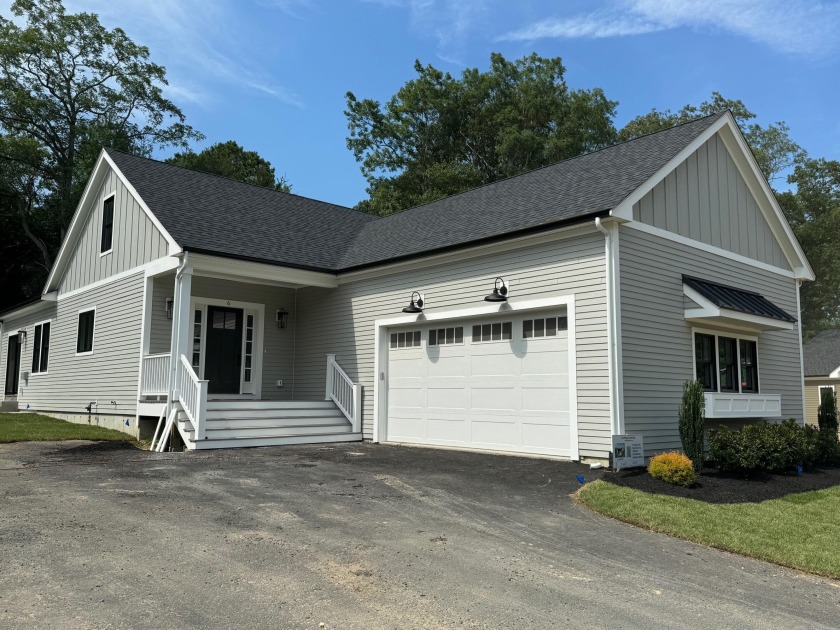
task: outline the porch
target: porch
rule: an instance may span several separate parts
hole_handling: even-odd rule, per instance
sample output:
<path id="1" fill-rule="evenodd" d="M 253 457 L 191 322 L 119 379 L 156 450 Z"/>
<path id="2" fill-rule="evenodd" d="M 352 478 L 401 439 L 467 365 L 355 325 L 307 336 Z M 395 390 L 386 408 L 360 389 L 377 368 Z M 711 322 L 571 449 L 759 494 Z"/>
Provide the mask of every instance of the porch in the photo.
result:
<path id="1" fill-rule="evenodd" d="M 362 387 L 350 379 L 331 353 L 323 358 L 323 396 L 313 394 L 311 386 L 304 395 L 295 395 L 296 289 L 303 286 L 334 287 L 334 276 L 188 254 L 177 268 L 147 278 L 144 301 L 143 347 L 138 388 L 138 415 L 157 419 L 152 446 L 160 451 L 176 430 L 187 449 L 227 448 L 361 440 Z"/>

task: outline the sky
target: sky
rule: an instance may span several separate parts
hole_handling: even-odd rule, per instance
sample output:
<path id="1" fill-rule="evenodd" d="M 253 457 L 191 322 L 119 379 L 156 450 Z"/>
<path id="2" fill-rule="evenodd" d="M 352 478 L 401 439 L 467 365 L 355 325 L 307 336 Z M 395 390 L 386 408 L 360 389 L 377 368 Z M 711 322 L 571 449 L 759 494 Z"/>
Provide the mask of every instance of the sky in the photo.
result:
<path id="1" fill-rule="evenodd" d="M 492 51 L 513 59 L 535 52 L 544 57 L 561 57 L 567 69 L 566 80 L 571 88 L 603 88 L 608 98 L 619 102 L 616 126 L 652 109 L 677 109 L 688 103 L 698 104 L 716 90 L 728 98 L 743 100 L 763 124 L 785 120 L 792 136 L 813 157 L 840 158 L 840 1 L 780 0 L 336 0 L 64 0 L 69 11 L 95 12 L 107 27 L 121 27 L 134 40 L 149 47 L 152 60 L 166 66 L 169 85 L 165 93 L 186 113 L 187 121 L 207 137 L 194 149 L 231 139 L 267 158 L 291 183 L 295 193 L 349 206 L 364 198 L 366 183 L 346 143 L 345 93 L 385 101 L 414 75 L 415 59 L 458 76 L 466 68 L 487 69 Z M 170 150 L 157 153 L 159 159 L 172 154 Z M 7 0 L 0 13 L 9 16 Z"/>

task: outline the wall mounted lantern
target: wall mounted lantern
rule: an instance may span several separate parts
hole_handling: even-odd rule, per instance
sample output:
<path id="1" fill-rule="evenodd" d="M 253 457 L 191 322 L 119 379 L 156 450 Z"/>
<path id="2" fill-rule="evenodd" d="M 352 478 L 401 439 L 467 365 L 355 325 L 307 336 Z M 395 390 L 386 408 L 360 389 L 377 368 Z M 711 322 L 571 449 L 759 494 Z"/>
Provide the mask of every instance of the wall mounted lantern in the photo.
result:
<path id="1" fill-rule="evenodd" d="M 280 309 L 276 311 L 276 319 L 277 327 L 284 330 L 287 326 L 289 313 L 284 308 L 280 308 Z"/>
<path id="2" fill-rule="evenodd" d="M 24 329 L 22 329 L 17 331 L 17 335 L 21 337 L 22 340 L 25 340 L 27 336 L 27 331 Z"/>
<path id="3" fill-rule="evenodd" d="M 494 282 L 494 287 L 492 293 L 488 295 L 484 298 L 484 301 L 491 302 L 506 302 L 508 290 L 502 278 L 501 277 L 497 277 Z"/>
<path id="4" fill-rule="evenodd" d="M 165 303 L 166 318 L 169 320 L 173 319 L 174 303 L 174 298 L 166 298 Z"/>
<path id="5" fill-rule="evenodd" d="M 411 297 L 409 305 L 402 309 L 402 313 L 415 314 L 423 312 L 424 301 L 418 291 L 412 291 Z M 417 300 L 414 299 L 415 294 L 417 296 Z"/>

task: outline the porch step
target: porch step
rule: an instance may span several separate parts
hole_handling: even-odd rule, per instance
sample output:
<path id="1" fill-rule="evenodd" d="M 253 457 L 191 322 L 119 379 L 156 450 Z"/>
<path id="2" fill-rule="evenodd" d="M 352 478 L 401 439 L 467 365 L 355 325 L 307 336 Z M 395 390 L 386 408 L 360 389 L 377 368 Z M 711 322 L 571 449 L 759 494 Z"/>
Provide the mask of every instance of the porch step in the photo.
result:
<path id="1" fill-rule="evenodd" d="M 207 405 L 207 411 L 226 410 L 240 410 L 244 409 L 253 410 L 261 410 L 272 409 L 288 411 L 297 410 L 327 409 L 329 410 L 336 409 L 335 404 L 331 401 L 288 401 L 248 400 L 229 399 L 227 400 L 208 400 Z"/>
<path id="2" fill-rule="evenodd" d="M 349 427 L 350 425 L 346 418 L 341 414 L 334 416 L 321 415 L 301 416 L 296 414 L 295 416 L 267 417 L 254 417 L 250 416 L 217 418 L 207 418 L 207 429 L 226 429 L 282 427 L 325 425 L 337 427 Z M 186 419 L 182 417 L 178 419 Z"/>
<path id="3" fill-rule="evenodd" d="M 209 408 L 206 413 L 207 421 L 242 419 L 267 419 L 293 417 L 298 418 L 332 418 L 346 420 L 344 414 L 331 402 L 329 407 L 297 408 L 293 409 L 272 407 L 260 408 L 237 407 L 223 408 Z"/>
<path id="4" fill-rule="evenodd" d="M 362 433 L 345 433 L 337 434 L 331 433 L 319 435 L 303 435 L 280 437 L 241 438 L 204 440 L 198 443 L 193 442 L 191 448 L 198 450 L 228 448 L 238 448 L 306 444 L 343 442 L 362 441 Z"/>
<path id="5" fill-rule="evenodd" d="M 233 428 L 219 427 L 215 424 L 208 422 L 205 432 L 205 440 L 215 440 L 233 438 L 249 438 L 263 437 L 267 438 L 306 435 L 320 435 L 333 434 L 340 435 L 351 433 L 352 429 L 348 422 L 342 426 L 333 423 L 325 424 L 288 424 L 281 426 L 261 425 L 253 426 L 245 425 Z M 191 425 L 184 421 L 179 421 L 179 426 L 182 432 L 187 434 L 189 440 L 194 442 L 194 432 Z"/>

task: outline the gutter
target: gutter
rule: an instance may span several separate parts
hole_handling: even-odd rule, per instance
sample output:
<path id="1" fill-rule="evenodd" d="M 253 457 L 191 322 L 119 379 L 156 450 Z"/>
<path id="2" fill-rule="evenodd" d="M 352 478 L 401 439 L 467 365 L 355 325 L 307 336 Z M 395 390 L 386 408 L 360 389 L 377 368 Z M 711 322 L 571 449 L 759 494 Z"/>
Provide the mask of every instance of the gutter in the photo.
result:
<path id="1" fill-rule="evenodd" d="M 595 228 L 605 236 L 605 255 L 606 277 L 607 309 L 608 365 L 610 398 L 609 402 L 611 431 L 613 435 L 620 435 L 624 433 L 621 399 L 621 373 L 618 341 L 618 323 L 616 298 L 617 294 L 616 264 L 617 233 L 615 233 L 616 226 L 604 227 L 600 216 L 594 219 Z"/>

